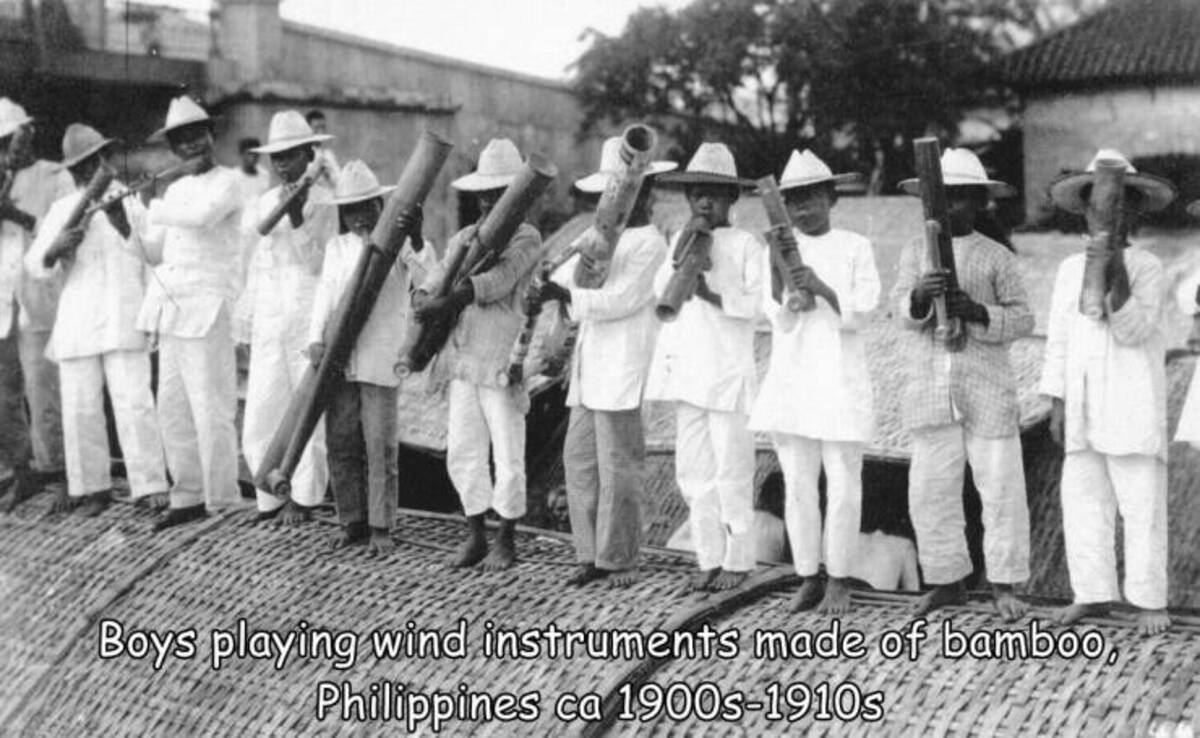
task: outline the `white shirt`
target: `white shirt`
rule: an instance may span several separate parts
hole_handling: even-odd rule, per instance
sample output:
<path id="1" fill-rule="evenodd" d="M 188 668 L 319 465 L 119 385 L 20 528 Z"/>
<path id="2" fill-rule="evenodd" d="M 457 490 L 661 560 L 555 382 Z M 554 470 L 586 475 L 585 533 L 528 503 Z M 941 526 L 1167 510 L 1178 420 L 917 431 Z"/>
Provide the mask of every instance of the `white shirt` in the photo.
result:
<path id="1" fill-rule="evenodd" d="M 389 387 L 400 385 L 394 369 L 399 359 L 409 321 L 410 287 L 423 282 L 426 274 L 438 263 L 432 244 L 427 240 L 421 252 L 414 252 L 410 241 L 406 240 L 380 291 L 369 317 L 362 329 L 344 370 L 347 380 Z M 363 240 L 355 233 L 345 233 L 335 237 L 326 244 L 323 266 L 314 301 L 312 317 L 309 329 L 309 343 L 326 343 L 325 332 L 352 277 L 363 249 Z"/>
<path id="2" fill-rule="evenodd" d="M 247 173 L 240 165 L 234 170 L 242 196 L 242 202 L 247 203 L 255 203 L 271 187 L 270 176 L 267 171 L 260 167 L 256 167 L 256 173 L 252 175 Z"/>
<path id="3" fill-rule="evenodd" d="M 1167 452 L 1165 346 L 1162 328 L 1162 307 L 1165 295 L 1164 270 L 1159 260 L 1136 244 L 1123 251 L 1131 286 L 1131 296 L 1126 304 L 1102 321 L 1092 320 L 1078 311 L 1085 256 L 1081 252 L 1067 257 L 1059 266 L 1051 302 L 1043 372 L 1039 390 L 1044 394 L 1065 400 L 1064 442 L 1066 453 L 1089 449 L 1109 455 L 1138 454 L 1159 456 L 1165 461 Z"/>
<path id="4" fill-rule="evenodd" d="M 148 269 L 102 211 L 89 219 L 82 241 L 72 256 L 59 260 L 49 269 L 44 266 L 43 257 L 58 236 L 71 212 L 82 195 L 82 191 L 77 191 L 56 201 L 42 220 L 38 233 L 25 259 L 26 274 L 38 279 L 55 279 L 66 276 L 46 357 L 56 361 L 93 356 L 108 352 L 144 350 L 146 346 L 145 334 L 136 329 L 136 318 L 144 297 Z M 122 203 L 131 226 L 144 216 L 144 208 L 136 198 L 125 198 Z M 115 181 L 109 188 L 108 193 L 124 189 Z"/>
<path id="5" fill-rule="evenodd" d="M 238 227 L 242 203 L 234 170 L 218 166 L 200 175 L 188 175 L 172 183 L 161 198 L 151 202 L 142 231 L 142 242 L 148 262 L 156 265 L 137 324 L 139 329 L 184 338 L 196 338 L 206 336 L 222 308 L 233 304 L 240 289 L 241 242 Z"/>
<path id="6" fill-rule="evenodd" d="M 708 410 L 748 413 L 754 392 L 755 374 L 754 339 L 756 319 L 761 301 L 763 245 L 749 232 L 731 227 L 713 229 L 712 268 L 703 274 L 710 288 L 722 297 L 722 309 L 694 296 L 684 303 L 675 320 L 662 326 L 647 388 L 648 399 L 684 402 Z M 683 232 L 673 238 L 668 257 L 655 275 L 655 294 L 661 296 L 674 271 L 673 252 Z"/>
<path id="7" fill-rule="evenodd" d="M 6 220 L 0 223 L 0 338 L 7 337 L 11 326 L 14 296 L 20 308 L 18 319 L 20 329 L 47 331 L 52 328 L 61 284 L 59 279 L 41 280 L 26 277 L 22 267 L 24 255 L 32 242 L 33 235 L 13 222 Z M 40 228 L 40 221 L 54 201 L 74 191 L 75 186 L 68 172 L 57 164 L 43 160 L 38 160 L 17 173 L 9 196 L 16 207 L 38 219 L 35 229 Z"/>
<path id="8" fill-rule="evenodd" d="M 640 406 L 658 330 L 658 322 L 654 315 L 655 296 L 653 280 L 666 255 L 667 243 L 654 225 L 624 229 L 617 243 L 605 282 L 599 289 L 582 289 L 575 286 L 574 277 L 578 257 L 570 259 L 554 275 L 554 280 L 571 290 L 569 317 L 580 324 L 571 367 L 571 374 L 566 404 L 601 411 L 629 410 Z"/>
<path id="9" fill-rule="evenodd" d="M 793 313 L 776 301 L 772 293 L 769 249 L 763 249 L 763 308 L 773 328 L 770 364 L 749 421 L 751 430 L 786 433 L 822 440 L 868 442 L 873 430 L 872 386 L 865 351 L 865 337 L 858 332 L 879 301 L 881 288 L 870 241 L 855 233 L 835 229 L 814 238 L 795 231 L 801 258 L 837 295 L 841 316 L 823 298 L 817 297 L 812 311 Z"/>

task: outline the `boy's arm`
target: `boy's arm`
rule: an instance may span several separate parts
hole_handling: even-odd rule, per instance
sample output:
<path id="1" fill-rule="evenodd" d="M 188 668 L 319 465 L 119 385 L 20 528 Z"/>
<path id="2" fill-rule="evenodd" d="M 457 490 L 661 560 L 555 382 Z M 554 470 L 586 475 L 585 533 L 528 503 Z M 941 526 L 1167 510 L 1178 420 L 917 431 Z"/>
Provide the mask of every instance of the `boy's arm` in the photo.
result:
<path id="1" fill-rule="evenodd" d="M 44 262 L 45 255 L 49 251 L 66 220 L 70 208 L 58 207 L 57 200 L 47 212 L 43 218 L 29 248 L 23 258 L 23 266 L 26 273 L 36 279 L 48 279 L 59 273 L 61 269 L 61 261 L 56 261 L 52 266 L 47 267 Z"/>
<path id="2" fill-rule="evenodd" d="M 511 294 L 518 284 L 533 268 L 536 264 L 541 252 L 541 238 L 533 228 L 522 226 L 504 251 L 499 260 L 491 269 L 470 278 L 474 292 L 474 302 L 479 305 L 485 305 L 502 299 Z"/>
<path id="3" fill-rule="evenodd" d="M 737 288 L 721 295 L 721 308 L 725 314 L 733 318 L 753 320 L 758 316 L 762 298 L 763 283 L 762 258 L 763 247 L 750 233 L 745 233 L 740 244 L 741 252 L 741 275 Z"/>
<path id="4" fill-rule="evenodd" d="M 912 329 L 921 330 L 933 319 L 934 313 L 931 303 L 923 312 L 913 313 L 913 291 L 920 279 L 922 272 L 922 255 L 926 245 L 922 238 L 908 243 L 902 251 L 898 267 L 898 277 L 891 294 L 891 299 L 895 307 L 896 314 L 900 316 L 904 326 Z"/>
<path id="5" fill-rule="evenodd" d="M 1035 323 L 1035 318 L 1029 306 L 1024 286 L 1018 271 L 1015 257 L 1006 251 L 1000 257 L 994 269 L 992 277 L 996 303 L 980 303 L 986 311 L 988 319 L 986 323 L 965 322 L 967 333 L 971 338 L 987 343 L 1005 343 L 1032 333 Z"/>
<path id="6" fill-rule="evenodd" d="M 169 188 L 162 199 L 153 200 L 150 205 L 148 218 L 151 224 L 192 228 L 201 228 L 214 225 L 241 207 L 239 200 L 239 189 L 232 178 L 223 176 L 212 182 L 200 195 L 184 198 L 178 194 L 178 188 Z"/>
<path id="7" fill-rule="evenodd" d="M 842 309 L 842 331 L 857 331 L 862 329 L 866 322 L 866 317 L 878 306 L 881 290 L 881 284 L 876 265 L 872 246 L 869 240 L 864 239 L 857 244 L 853 254 L 851 295 L 839 296 Z"/>
<path id="8" fill-rule="evenodd" d="M 639 241 L 635 250 L 630 253 L 620 273 L 608 279 L 602 287 L 593 289 L 570 288 L 571 297 L 567 313 L 575 321 L 587 320 L 608 321 L 623 319 L 643 308 L 653 297 L 653 283 L 659 268 L 666 256 L 666 245 L 662 238 L 657 236 Z"/>
<path id="9" fill-rule="evenodd" d="M 308 344 L 323 343 L 326 329 L 335 308 L 338 297 L 335 293 L 336 248 L 334 247 L 335 237 L 326 245 L 321 273 L 314 296 L 313 308 L 308 335 Z"/>
<path id="10" fill-rule="evenodd" d="M 1107 294 L 1105 299 L 1109 312 L 1108 319 L 1114 340 L 1119 344 L 1130 346 L 1140 345 L 1150 339 L 1160 328 L 1164 290 L 1164 271 L 1160 262 L 1152 256 L 1131 267 L 1126 260 L 1126 268 L 1129 272 L 1130 296 L 1119 309 L 1112 310 L 1112 293 Z"/>
<path id="11" fill-rule="evenodd" d="M 1043 366 L 1038 392 L 1048 397 L 1061 399 L 1065 397 L 1066 374 L 1067 338 L 1069 327 L 1069 298 L 1065 296 L 1071 291 L 1065 280 L 1068 264 L 1064 263 L 1059 266 L 1050 303 Z"/>

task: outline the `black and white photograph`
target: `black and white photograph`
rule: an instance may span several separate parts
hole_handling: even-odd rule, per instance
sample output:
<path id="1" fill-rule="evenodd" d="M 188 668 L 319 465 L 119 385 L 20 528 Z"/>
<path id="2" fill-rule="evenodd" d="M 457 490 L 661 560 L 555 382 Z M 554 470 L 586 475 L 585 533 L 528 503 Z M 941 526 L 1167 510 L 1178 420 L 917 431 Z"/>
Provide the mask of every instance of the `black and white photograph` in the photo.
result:
<path id="1" fill-rule="evenodd" d="M 1200 0 L 0 0 L 0 736 L 852 736 L 1200 736 L 1200 138 Z"/>

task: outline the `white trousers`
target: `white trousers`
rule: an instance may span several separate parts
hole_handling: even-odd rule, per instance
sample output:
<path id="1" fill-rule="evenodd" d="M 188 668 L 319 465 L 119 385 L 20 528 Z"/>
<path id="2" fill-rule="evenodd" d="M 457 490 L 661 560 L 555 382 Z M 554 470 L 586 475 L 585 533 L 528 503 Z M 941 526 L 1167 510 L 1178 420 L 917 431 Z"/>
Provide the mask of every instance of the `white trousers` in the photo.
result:
<path id="1" fill-rule="evenodd" d="M 64 447 L 69 495 L 77 497 L 111 489 L 110 452 L 103 402 L 104 386 L 108 388 L 127 477 L 134 498 L 167 491 L 163 449 L 156 418 L 151 385 L 150 357 L 146 351 L 115 351 L 92 356 L 60 360 L 58 367 L 62 400 Z"/>
<path id="2" fill-rule="evenodd" d="M 773 434 L 773 440 L 785 483 L 786 495 L 785 518 L 795 570 L 801 576 L 817 575 L 823 555 L 828 576 L 842 578 L 851 576 L 861 525 L 862 491 L 861 479 L 863 443 L 829 441 L 788 434 Z M 823 465 L 826 476 L 827 507 L 823 526 L 819 504 L 819 476 Z"/>
<path id="3" fill-rule="evenodd" d="M 1120 600 L 1115 549 L 1115 520 L 1119 511 L 1124 525 L 1125 596 L 1130 603 L 1143 609 L 1162 609 L 1167 605 L 1168 530 L 1167 523 L 1167 467 L 1158 457 L 1149 455 L 1107 455 L 1088 450 L 1066 454 L 1063 465 L 1061 491 L 1066 554 L 1075 603 L 1111 602 Z"/>
<path id="4" fill-rule="evenodd" d="M 158 418 L 168 465 L 173 481 L 170 506 L 177 508 L 204 504 L 212 510 L 241 505 L 237 483 L 236 384 L 235 350 L 228 311 L 223 309 L 207 335 L 200 338 L 183 338 L 162 334 L 159 344 Z"/>
<path id="5" fill-rule="evenodd" d="M 521 518 L 526 512 L 525 437 L 525 418 L 511 392 L 506 389 L 480 386 L 463 380 L 451 380 L 449 391 L 449 422 L 447 442 L 447 471 L 458 493 L 466 516 L 482 515 L 491 507 L 503 518 L 511 520 Z M 489 471 L 489 445 L 495 468 L 494 486 Z"/>
<path id="6" fill-rule="evenodd" d="M 257 474 L 268 447 L 309 364 L 309 360 L 300 352 L 305 347 L 286 335 L 272 334 L 257 338 L 251 347 L 242 433 L 242 450 L 252 474 Z M 311 507 L 323 502 L 329 479 L 324 424 L 318 422 L 291 478 L 291 498 L 298 504 Z M 286 501 L 260 490 L 255 494 L 259 511 L 269 512 L 280 508 Z"/>
<path id="7" fill-rule="evenodd" d="M 719 567 L 729 571 L 751 571 L 755 565 L 754 514 L 753 510 L 755 459 L 754 443 L 744 414 L 709 410 L 681 402 L 676 402 L 676 481 L 689 508 L 689 521 L 700 570 L 710 570 Z"/>
<path id="8" fill-rule="evenodd" d="M 1026 581 L 1029 576 L 1029 519 L 1020 439 L 1018 434 L 1003 438 L 981 438 L 966 432 L 959 423 L 917 429 L 913 433 L 913 455 L 909 473 L 909 508 L 917 538 L 918 556 L 926 582 L 937 585 L 955 583 L 971 573 L 972 569 L 965 533 L 965 519 L 962 497 L 966 464 L 970 462 L 974 483 L 981 497 L 985 567 L 988 581 L 999 584 L 1012 584 Z"/>

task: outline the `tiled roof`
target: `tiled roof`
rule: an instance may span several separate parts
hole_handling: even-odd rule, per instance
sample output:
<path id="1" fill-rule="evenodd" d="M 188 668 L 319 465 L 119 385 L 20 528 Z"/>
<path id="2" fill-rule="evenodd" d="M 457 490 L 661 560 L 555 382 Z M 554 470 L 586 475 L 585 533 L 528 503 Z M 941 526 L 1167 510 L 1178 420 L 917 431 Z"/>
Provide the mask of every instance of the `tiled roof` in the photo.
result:
<path id="1" fill-rule="evenodd" d="M 1011 85 L 1023 89 L 1069 88 L 1120 83 L 1153 83 L 1178 82 L 1200 84 L 1200 0 L 1114 0 L 1110 5 L 1079 22 L 1027 47 L 1010 54 L 1000 62 L 1000 76 Z"/>

